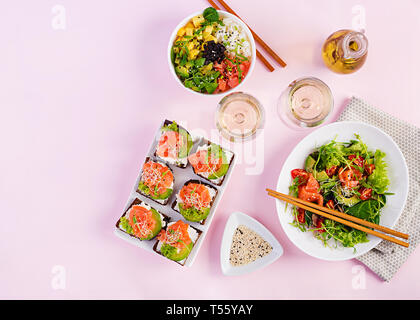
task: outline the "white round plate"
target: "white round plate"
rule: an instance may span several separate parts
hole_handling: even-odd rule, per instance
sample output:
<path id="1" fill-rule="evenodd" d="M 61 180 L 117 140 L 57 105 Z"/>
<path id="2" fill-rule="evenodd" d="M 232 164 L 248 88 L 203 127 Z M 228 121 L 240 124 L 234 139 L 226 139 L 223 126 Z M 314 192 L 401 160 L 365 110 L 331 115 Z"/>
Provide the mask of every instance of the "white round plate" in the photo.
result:
<path id="1" fill-rule="evenodd" d="M 369 150 L 375 151 L 377 148 L 386 153 L 384 160 L 388 166 L 388 173 L 390 184 L 388 191 L 395 194 L 387 196 L 387 202 L 381 213 L 380 225 L 392 228 L 396 223 L 404 207 L 408 192 L 408 169 L 403 155 L 397 145 L 386 133 L 375 127 L 364 123 L 347 121 L 349 122 L 336 122 L 319 128 L 308 135 L 297 145 L 288 157 L 284 164 L 277 183 L 277 191 L 288 194 L 292 180 L 290 172 L 296 168 L 303 168 L 307 156 L 317 148 L 332 140 L 347 142 L 355 139 L 354 133 L 359 134 L 363 142 L 367 145 Z M 291 206 L 285 207 L 285 202 L 276 199 L 276 205 L 280 222 L 284 231 L 291 241 L 300 249 L 309 255 L 320 259 L 334 261 L 345 260 L 355 258 L 367 252 L 376 246 L 383 239 L 368 235 L 369 242 L 356 245 L 356 251 L 352 248 L 346 248 L 338 244 L 338 246 L 326 246 L 310 232 L 303 232 L 289 224 L 295 219 L 291 213 Z"/>
<path id="2" fill-rule="evenodd" d="M 227 222 L 225 227 L 221 247 L 221 254 L 220 258 L 222 271 L 224 275 L 232 276 L 249 273 L 262 268 L 272 263 L 280 257 L 283 253 L 283 248 L 277 240 L 268 229 L 256 220 L 245 214 L 240 212 L 232 213 Z M 273 247 L 272 251 L 267 255 L 254 261 L 242 266 L 232 266 L 229 261 L 230 254 L 230 250 L 234 233 L 236 229 L 239 225 L 244 225 L 258 234 Z"/>

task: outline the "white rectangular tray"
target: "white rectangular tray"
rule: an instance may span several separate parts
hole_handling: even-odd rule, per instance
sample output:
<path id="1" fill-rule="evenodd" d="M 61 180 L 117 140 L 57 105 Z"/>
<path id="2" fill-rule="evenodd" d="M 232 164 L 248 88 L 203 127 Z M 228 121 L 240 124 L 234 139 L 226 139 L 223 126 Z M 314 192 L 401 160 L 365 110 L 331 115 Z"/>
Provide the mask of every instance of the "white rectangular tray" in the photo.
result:
<path id="1" fill-rule="evenodd" d="M 141 176 L 141 172 L 144 162 L 144 158 L 142 161 L 138 171 L 138 175 L 129 197 L 123 211 L 117 218 L 118 220 L 128 208 L 135 198 L 137 198 L 148 204 L 160 212 L 170 217 L 171 222 L 181 220 L 202 231 L 202 233 L 195 244 L 184 265 L 188 267 L 192 265 L 205 238 L 225 189 L 228 184 L 236 162 L 236 156 L 232 151 L 228 150 L 234 154 L 231 164 L 224 180 L 221 186 L 217 186 L 195 174 L 190 164 L 185 168 L 180 168 L 170 164 L 166 164 L 173 170 L 174 178 L 174 190 L 167 205 L 162 205 L 138 193 L 137 190 Z M 172 204 L 176 200 L 176 195 L 187 180 L 194 179 L 214 186 L 218 191 L 214 202 L 204 225 L 198 223 L 185 220 L 183 216 L 171 208 Z M 152 248 L 156 242 L 156 238 L 148 241 L 142 241 L 127 234 L 119 229 L 115 225 L 115 235 L 137 246 L 157 254 Z M 155 135 L 154 139 L 146 156 L 156 160 L 154 153 L 161 134 L 160 130 L 165 122 L 163 120 Z M 201 136 L 192 136 L 194 144 L 190 152 L 194 153 L 199 143 L 205 138 Z M 162 258 L 167 259 L 161 255 Z M 184 128 L 188 131 L 188 128 Z"/>

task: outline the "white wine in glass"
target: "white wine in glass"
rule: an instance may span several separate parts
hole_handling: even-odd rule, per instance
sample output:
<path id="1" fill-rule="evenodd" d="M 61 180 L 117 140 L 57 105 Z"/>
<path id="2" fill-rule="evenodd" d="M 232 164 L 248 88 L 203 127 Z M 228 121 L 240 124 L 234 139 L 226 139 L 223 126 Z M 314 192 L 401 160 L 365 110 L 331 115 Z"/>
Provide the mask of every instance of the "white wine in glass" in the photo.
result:
<path id="1" fill-rule="evenodd" d="M 324 122 L 333 109 L 333 97 L 331 91 L 327 85 L 319 79 L 312 77 L 307 77 L 298 79 L 292 82 L 281 95 L 278 102 L 277 110 L 280 117 L 289 127 L 296 128 L 300 128 L 315 127 Z"/>
<path id="2" fill-rule="evenodd" d="M 258 129 L 262 129 L 264 122 L 264 111 L 262 106 L 256 98 L 248 94 L 241 92 L 235 92 L 224 97 L 219 103 L 216 115 L 216 126 L 223 137 L 228 140 L 233 142 L 250 140 L 256 136 Z"/>

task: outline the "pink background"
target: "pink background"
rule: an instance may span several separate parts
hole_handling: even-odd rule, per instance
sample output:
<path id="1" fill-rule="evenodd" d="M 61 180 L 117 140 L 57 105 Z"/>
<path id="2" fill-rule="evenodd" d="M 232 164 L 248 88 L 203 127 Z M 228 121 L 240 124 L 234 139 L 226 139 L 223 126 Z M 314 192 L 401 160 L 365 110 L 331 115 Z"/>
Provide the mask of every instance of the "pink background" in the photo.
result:
<path id="1" fill-rule="evenodd" d="M 259 175 L 246 175 L 249 164 L 243 163 L 236 167 L 206 238 L 193 266 L 186 269 L 125 242 L 113 235 L 113 225 L 120 215 L 156 129 L 163 118 L 183 120 L 192 129 L 200 128 L 209 134 L 214 128 L 214 112 L 220 97 L 204 97 L 191 94 L 178 85 L 169 73 L 166 54 L 169 37 L 174 27 L 186 16 L 208 6 L 205 0 L 117 1 L 92 0 L 28 1 L 3 1 L 0 5 L 1 60 L 0 85 L 1 124 L 0 129 L 1 163 L 0 192 L 0 298 L 91 299 L 95 298 L 128 299 L 271 299 L 320 298 L 379 299 L 420 298 L 420 251 L 416 249 L 390 283 L 383 283 L 372 271 L 366 270 L 365 289 L 352 286 L 359 261 L 325 262 L 309 257 L 294 246 L 286 237 L 277 218 L 274 201 L 266 196 L 265 187 L 274 187 L 283 162 L 292 149 L 308 132 L 295 132 L 285 127 L 275 115 L 275 104 L 282 90 L 294 79 L 307 75 L 319 77 L 331 86 L 335 99 L 335 116 L 350 95 L 356 95 L 387 112 L 420 127 L 420 112 L 417 104 L 418 98 L 420 3 L 414 0 L 393 2 L 373 1 L 271 1 L 231 0 L 227 1 L 288 64 L 286 68 L 269 73 L 259 61 L 242 90 L 255 96 L 264 104 L 267 115 L 264 137 L 264 171 Z M 257 219 L 270 229 L 284 247 L 284 256 L 265 269 L 239 277 L 224 277 L 220 270 L 219 252 L 223 229 L 229 215 L 238 209 Z M 320 54 L 322 42 L 335 30 L 352 27 L 352 7 L 359 4 L 365 8 L 367 36 L 370 42 L 369 55 L 365 66 L 356 74 L 343 76 L 334 74 L 323 66 Z M 58 3 L 66 8 L 66 30 L 54 30 L 51 25 L 54 15 L 51 10 Z M 55 265 L 64 266 L 66 273 L 66 289 L 54 290 L 52 284 Z"/>

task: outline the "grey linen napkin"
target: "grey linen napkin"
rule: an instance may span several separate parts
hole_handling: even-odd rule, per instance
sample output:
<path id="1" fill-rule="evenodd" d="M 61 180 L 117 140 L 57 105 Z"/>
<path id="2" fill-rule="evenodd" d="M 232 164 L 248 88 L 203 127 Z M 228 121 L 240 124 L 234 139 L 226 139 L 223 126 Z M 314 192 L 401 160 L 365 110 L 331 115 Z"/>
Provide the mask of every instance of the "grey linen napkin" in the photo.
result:
<path id="1" fill-rule="evenodd" d="M 406 160 L 409 172 L 409 191 L 407 201 L 402 213 L 394 229 L 406 233 L 410 235 L 409 242 L 410 246 L 405 248 L 387 241 L 383 241 L 375 248 L 357 258 L 368 267 L 384 281 L 389 281 L 412 253 L 419 242 L 420 238 L 420 173 L 418 169 L 420 161 L 420 129 L 371 106 L 359 98 L 352 97 L 349 103 L 338 119 L 338 121 L 358 121 L 367 123 L 379 128 L 391 136 L 402 152 Z"/>

